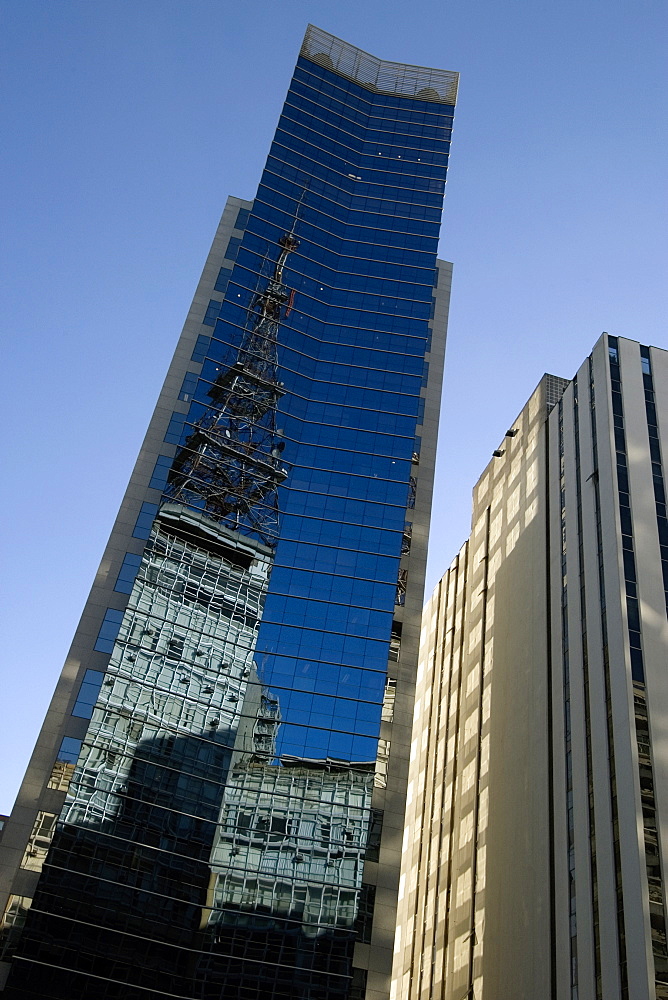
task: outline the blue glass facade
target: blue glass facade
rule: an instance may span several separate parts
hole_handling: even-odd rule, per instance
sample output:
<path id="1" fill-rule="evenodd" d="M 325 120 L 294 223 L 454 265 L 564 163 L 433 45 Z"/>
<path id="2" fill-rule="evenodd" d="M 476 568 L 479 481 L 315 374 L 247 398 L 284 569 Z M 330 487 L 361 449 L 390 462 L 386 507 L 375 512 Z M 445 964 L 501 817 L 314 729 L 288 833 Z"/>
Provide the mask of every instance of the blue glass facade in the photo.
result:
<path id="1" fill-rule="evenodd" d="M 150 485 L 165 490 L 159 505 L 148 494 L 131 529 L 147 548 L 124 557 L 114 589 L 131 596 L 123 614 L 110 608 L 95 649 L 111 654 L 105 675 L 89 670 L 76 705 L 93 715 L 9 978 L 9 996 L 241 998 L 345 998 L 364 995 L 365 973 L 352 965 L 355 942 L 369 942 L 376 888 L 364 878 L 364 859 L 376 862 L 381 815 L 373 796 L 386 780 L 380 718 L 390 720 L 395 681 L 388 681 L 388 662 L 398 659 L 406 588 L 423 586 L 405 568 L 411 542 L 432 334 L 437 245 L 454 108 L 442 94 L 427 86 L 411 97 L 356 81 L 326 54 L 300 55 L 252 209 L 242 209 L 213 289 L 225 298 L 210 300 L 193 357 L 202 371 L 187 373 L 177 398 L 190 406 L 176 410 L 163 440 L 176 446 L 175 457 L 159 456 Z"/>

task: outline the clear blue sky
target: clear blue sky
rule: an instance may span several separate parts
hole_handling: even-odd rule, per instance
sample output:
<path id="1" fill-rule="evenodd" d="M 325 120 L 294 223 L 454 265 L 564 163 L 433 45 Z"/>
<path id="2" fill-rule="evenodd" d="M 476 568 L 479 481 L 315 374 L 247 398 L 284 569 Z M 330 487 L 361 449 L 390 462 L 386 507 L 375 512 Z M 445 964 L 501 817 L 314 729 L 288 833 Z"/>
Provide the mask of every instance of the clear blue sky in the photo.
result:
<path id="1" fill-rule="evenodd" d="M 3 617 L 0 717 L 0 812 L 9 811 L 92 579 L 227 194 L 252 198 L 307 22 L 311 22 L 383 58 L 457 70 L 462 73 L 440 254 L 455 264 L 429 588 L 468 534 L 471 485 L 544 371 L 570 377 L 603 330 L 666 348 L 666 125 L 668 9 L 664 0 L 362 0 L 179 0 L 5 0 L 0 6 L 3 159 L 0 194 L 3 204 L 2 319 L 8 351 L 4 366 Z"/>

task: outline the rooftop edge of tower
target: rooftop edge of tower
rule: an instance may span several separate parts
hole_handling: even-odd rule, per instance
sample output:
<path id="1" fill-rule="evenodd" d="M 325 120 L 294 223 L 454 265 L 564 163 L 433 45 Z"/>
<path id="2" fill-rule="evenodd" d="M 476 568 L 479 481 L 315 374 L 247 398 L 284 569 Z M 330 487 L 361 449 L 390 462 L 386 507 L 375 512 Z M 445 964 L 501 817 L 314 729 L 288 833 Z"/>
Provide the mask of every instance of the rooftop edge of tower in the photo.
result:
<path id="1" fill-rule="evenodd" d="M 309 23 L 300 51 L 300 55 L 376 93 L 452 105 L 456 103 L 459 76 L 457 72 L 382 60 Z"/>

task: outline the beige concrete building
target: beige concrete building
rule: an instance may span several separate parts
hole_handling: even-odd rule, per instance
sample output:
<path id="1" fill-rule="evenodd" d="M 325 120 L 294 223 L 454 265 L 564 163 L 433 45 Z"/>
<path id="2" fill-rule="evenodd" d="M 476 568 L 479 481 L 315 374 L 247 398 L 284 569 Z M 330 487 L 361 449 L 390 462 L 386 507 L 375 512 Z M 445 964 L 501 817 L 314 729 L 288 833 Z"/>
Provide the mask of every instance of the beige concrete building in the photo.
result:
<path id="1" fill-rule="evenodd" d="M 603 335 L 571 382 L 546 375 L 498 447 L 474 490 L 472 532 L 425 607 L 417 689 L 393 983 L 393 1000 L 586 1000 L 652 1000 L 668 997 L 664 872 L 668 818 L 668 618 L 668 535 L 664 475 L 668 437 L 668 352 Z"/>

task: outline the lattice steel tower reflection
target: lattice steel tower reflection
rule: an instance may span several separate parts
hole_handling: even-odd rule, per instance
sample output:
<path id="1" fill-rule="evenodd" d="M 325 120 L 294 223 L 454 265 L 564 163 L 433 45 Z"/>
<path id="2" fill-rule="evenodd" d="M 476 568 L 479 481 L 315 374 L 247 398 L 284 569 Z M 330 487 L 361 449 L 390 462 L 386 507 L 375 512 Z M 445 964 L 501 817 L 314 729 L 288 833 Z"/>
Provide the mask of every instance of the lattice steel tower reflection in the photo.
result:
<path id="1" fill-rule="evenodd" d="M 281 310 L 289 306 L 291 294 L 283 282 L 283 272 L 288 255 L 300 246 L 293 233 L 286 233 L 279 240 L 279 255 L 271 277 L 253 299 L 248 316 L 248 332 L 239 350 L 236 363 L 224 370 L 208 391 L 212 405 L 195 424 L 195 428 L 177 454 L 168 477 L 168 495 L 187 504 L 204 504 L 202 508 L 231 529 L 251 532 L 267 545 L 275 545 L 278 529 L 278 487 L 288 474 L 280 459 L 285 445 L 276 432 L 276 407 L 285 390 L 277 377 L 278 362 L 277 347 Z"/>

